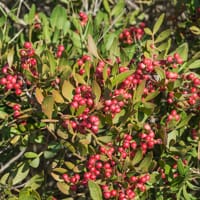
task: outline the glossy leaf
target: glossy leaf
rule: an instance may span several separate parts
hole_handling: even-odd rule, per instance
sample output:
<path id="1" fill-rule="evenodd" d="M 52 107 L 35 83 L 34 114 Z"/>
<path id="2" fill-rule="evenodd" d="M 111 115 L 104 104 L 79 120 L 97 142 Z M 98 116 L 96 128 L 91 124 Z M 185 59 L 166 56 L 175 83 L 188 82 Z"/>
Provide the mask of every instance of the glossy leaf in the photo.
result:
<path id="1" fill-rule="evenodd" d="M 155 41 L 155 43 L 157 43 L 161 42 L 166 39 L 170 36 L 172 31 L 169 29 L 166 30 L 160 33 L 157 37 Z"/>
<path id="2" fill-rule="evenodd" d="M 132 75 L 135 71 L 136 70 L 128 70 L 130 71 L 123 72 L 119 74 L 115 77 L 111 79 L 112 87 L 113 87 L 119 84 L 125 80 L 128 76 Z"/>
<path id="3" fill-rule="evenodd" d="M 152 31 L 148 28 L 144 28 L 145 33 L 151 36 L 152 35 L 153 35 Z"/>
<path id="4" fill-rule="evenodd" d="M 34 152 L 27 152 L 23 155 L 27 158 L 36 158 L 38 155 Z"/>
<path id="5" fill-rule="evenodd" d="M 183 60 L 184 61 L 186 61 L 188 58 L 188 51 L 189 51 L 188 47 L 188 43 L 184 43 L 182 44 L 177 48 L 175 48 L 177 49 L 170 54 L 173 55 L 174 53 L 178 53 Z"/>
<path id="6" fill-rule="evenodd" d="M 143 157 L 142 150 L 141 149 L 137 150 L 137 151 L 132 161 L 131 162 L 131 166 L 135 166 L 137 164 L 141 161 Z"/>
<path id="7" fill-rule="evenodd" d="M 161 24 L 162 25 L 165 15 L 166 14 L 164 14 L 160 15 L 160 16 L 157 20 L 153 28 L 153 34 L 157 33 L 160 28 Z"/>
<path id="8" fill-rule="evenodd" d="M 196 60 L 189 65 L 188 68 L 191 69 L 199 69 L 200 67 L 200 59 Z"/>
<path id="9" fill-rule="evenodd" d="M 95 182 L 91 180 L 89 180 L 88 184 L 91 198 L 94 200 L 102 200 L 103 199 L 101 190 L 99 185 Z"/>
<path id="10" fill-rule="evenodd" d="M 50 22 L 52 27 L 55 28 L 55 27 L 59 29 L 62 29 L 63 27 L 63 25 L 67 19 L 67 14 L 65 8 L 59 5 L 57 5 L 53 10 L 50 17 Z"/>
<path id="11" fill-rule="evenodd" d="M 103 0 L 103 4 L 105 9 L 108 13 L 109 15 L 111 11 L 108 1 L 108 0 Z"/>

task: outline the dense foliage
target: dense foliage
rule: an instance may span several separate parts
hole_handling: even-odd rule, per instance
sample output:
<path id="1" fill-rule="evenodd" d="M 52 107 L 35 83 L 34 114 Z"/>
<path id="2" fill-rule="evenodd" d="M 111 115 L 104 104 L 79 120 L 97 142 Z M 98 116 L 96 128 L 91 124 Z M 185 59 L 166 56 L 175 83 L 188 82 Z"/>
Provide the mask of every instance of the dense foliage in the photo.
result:
<path id="1" fill-rule="evenodd" d="M 41 7 L 40 3 L 31 4 L 27 1 L 17 1 L 15 5 L 9 2 L 0 3 L 0 61 L 0 174 L 0 199 L 17 200 L 74 200 L 88 199 L 99 200 L 108 199 L 131 200 L 171 200 L 175 199 L 198 200 L 200 187 L 200 144 L 199 140 L 200 130 L 200 53 L 199 49 L 200 39 L 200 1 L 171 1 L 165 5 L 149 1 L 142 1 L 138 2 L 121 0 L 85 1 L 64 1 L 50 1 L 50 7 Z M 172 6 L 171 10 L 164 10 L 165 6 Z M 175 9 L 181 15 L 173 15 Z"/>

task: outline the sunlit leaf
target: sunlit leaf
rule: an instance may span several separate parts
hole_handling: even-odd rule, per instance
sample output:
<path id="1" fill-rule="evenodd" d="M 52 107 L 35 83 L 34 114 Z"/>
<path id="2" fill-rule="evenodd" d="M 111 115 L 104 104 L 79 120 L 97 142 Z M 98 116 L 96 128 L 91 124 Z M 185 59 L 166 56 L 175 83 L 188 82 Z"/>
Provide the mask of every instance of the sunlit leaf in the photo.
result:
<path id="1" fill-rule="evenodd" d="M 95 182 L 91 180 L 89 180 L 88 184 L 91 198 L 94 200 L 102 200 L 103 199 L 101 190 L 99 185 Z"/>

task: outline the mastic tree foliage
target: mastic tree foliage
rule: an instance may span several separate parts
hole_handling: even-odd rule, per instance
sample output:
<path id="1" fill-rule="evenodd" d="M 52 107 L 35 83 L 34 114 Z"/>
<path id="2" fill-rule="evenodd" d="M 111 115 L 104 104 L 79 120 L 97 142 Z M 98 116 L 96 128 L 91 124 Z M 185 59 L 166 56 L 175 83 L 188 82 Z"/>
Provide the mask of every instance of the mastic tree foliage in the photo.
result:
<path id="1" fill-rule="evenodd" d="M 106 199 L 117 200 L 198 200 L 200 196 L 200 75 L 200 51 L 199 47 L 200 39 L 200 2 L 195 0 L 189 1 L 172 1 L 159 3 L 151 1 L 127 1 L 123 0 L 81 1 L 63 1 L 42 1 L 40 2 L 18 1 L 14 4 L 9 1 L 0 3 L 0 158 L 0 199 L 5 200 L 102 200 Z M 180 15 L 173 15 L 175 9 Z"/>

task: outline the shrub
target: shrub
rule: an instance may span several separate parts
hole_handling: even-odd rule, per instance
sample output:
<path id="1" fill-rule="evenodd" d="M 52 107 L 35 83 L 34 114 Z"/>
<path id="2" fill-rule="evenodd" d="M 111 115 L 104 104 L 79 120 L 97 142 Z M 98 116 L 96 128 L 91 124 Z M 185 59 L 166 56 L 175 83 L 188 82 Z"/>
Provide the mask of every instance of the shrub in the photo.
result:
<path id="1" fill-rule="evenodd" d="M 0 118 L 1 122 L 0 131 L 1 144 L 0 193 L 2 198 L 11 200 L 20 199 L 117 199 L 121 200 L 130 199 L 198 199 L 199 183 L 199 142 L 200 99 L 199 52 L 190 52 L 187 40 L 183 38 L 180 45 L 174 44 L 172 29 L 164 28 L 165 14 L 161 14 L 153 24 L 146 22 L 142 10 L 125 13 L 126 3 L 122 0 L 115 5 L 106 0 L 90 13 L 81 11 L 72 12 L 71 7 L 64 8 L 65 3 L 56 5 L 49 16 L 42 12 L 36 13 L 36 6 L 32 5 L 28 13 L 21 19 L 18 14 L 10 12 L 4 4 L 0 4 L 5 15 L 1 17 L 0 44 L 1 63 L 0 88 L 1 93 L 0 106 Z M 10 21 L 16 21 L 12 27 Z"/>

